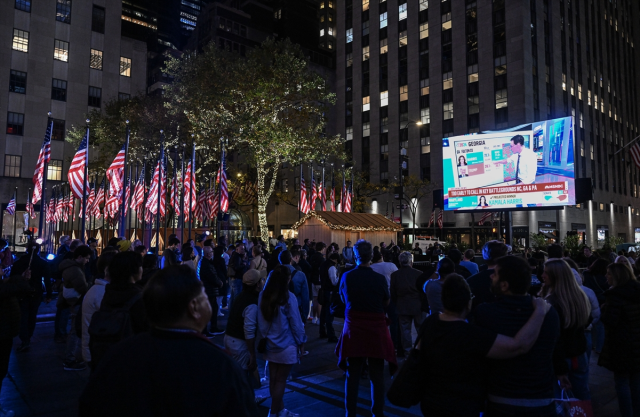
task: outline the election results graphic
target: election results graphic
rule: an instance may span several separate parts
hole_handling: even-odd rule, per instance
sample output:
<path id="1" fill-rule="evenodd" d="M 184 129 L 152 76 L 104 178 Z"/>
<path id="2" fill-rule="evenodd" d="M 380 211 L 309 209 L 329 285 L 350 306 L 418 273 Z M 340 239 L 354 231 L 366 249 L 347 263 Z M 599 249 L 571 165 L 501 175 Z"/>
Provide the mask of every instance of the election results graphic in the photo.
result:
<path id="1" fill-rule="evenodd" d="M 575 183 L 573 117 L 568 117 L 523 125 L 508 131 L 501 131 L 453 137 L 443 139 L 443 169 L 445 210 L 471 210 L 549 207 L 575 205 Z"/>

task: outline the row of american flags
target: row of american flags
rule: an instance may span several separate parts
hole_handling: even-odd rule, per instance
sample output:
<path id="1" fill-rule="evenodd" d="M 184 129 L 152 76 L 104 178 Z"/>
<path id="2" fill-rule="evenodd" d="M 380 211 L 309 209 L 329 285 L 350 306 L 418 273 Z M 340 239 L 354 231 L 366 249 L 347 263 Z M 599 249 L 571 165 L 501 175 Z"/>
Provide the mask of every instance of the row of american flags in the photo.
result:
<path id="1" fill-rule="evenodd" d="M 327 205 L 327 198 L 325 188 L 325 174 L 323 166 L 321 180 L 316 184 L 316 178 L 312 171 L 310 189 L 308 192 L 304 176 L 303 168 L 301 164 L 300 173 L 300 191 L 298 207 L 299 211 L 306 214 L 316 209 L 317 200 L 320 200 L 322 211 L 333 211 L 351 213 L 353 208 L 353 174 L 352 172 L 351 182 L 347 186 L 346 175 L 343 174 L 343 182 L 342 189 L 338 190 L 339 194 L 336 201 L 336 189 L 334 176 L 332 171 L 331 189 L 329 200 L 329 205 Z"/>
<path id="2" fill-rule="evenodd" d="M 44 214 L 47 222 L 67 221 L 74 218 L 76 200 L 80 200 L 79 204 L 78 218 L 84 213 L 85 217 L 117 219 L 124 203 L 124 209 L 133 210 L 140 221 L 150 221 L 160 210 L 160 216 L 164 218 L 167 213 L 167 194 L 170 185 L 170 198 L 168 203 L 173 210 L 174 215 L 184 216 L 185 221 L 193 219 L 203 222 L 214 218 L 220 213 L 227 213 L 230 208 L 230 200 L 241 197 L 246 204 L 253 204 L 258 194 L 254 183 L 248 182 L 229 195 L 224 149 L 214 183 L 198 185 L 196 174 L 195 154 L 188 163 L 183 178 L 178 170 L 168 184 L 167 157 L 162 153 L 152 167 L 153 174 L 148 185 L 144 165 L 135 179 L 126 175 L 126 156 L 128 141 L 122 147 L 107 170 L 99 186 L 96 181 L 90 182 L 87 174 L 89 130 L 88 128 L 71 163 L 68 173 L 68 192 L 61 187 L 54 189 L 48 203 L 44 201 Z M 31 218 L 35 218 L 34 205 L 45 198 L 43 190 L 44 175 L 51 156 L 51 136 L 53 123 L 49 122 L 33 176 L 34 192 L 28 196 L 27 209 Z M 10 215 L 15 213 L 16 197 L 15 193 L 6 210 Z M 83 206 L 83 194 L 86 195 L 86 211 Z"/>

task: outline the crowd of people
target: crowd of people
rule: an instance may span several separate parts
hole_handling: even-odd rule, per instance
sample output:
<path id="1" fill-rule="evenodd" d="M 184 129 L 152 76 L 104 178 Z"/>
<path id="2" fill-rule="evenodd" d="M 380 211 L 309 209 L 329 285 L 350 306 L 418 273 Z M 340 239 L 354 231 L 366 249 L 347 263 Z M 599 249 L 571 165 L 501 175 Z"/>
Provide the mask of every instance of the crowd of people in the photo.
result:
<path id="1" fill-rule="evenodd" d="M 510 255 L 506 244 L 492 240 L 483 246 L 480 263 L 474 251 L 432 246 L 427 253 L 439 262 L 414 269 L 414 255 L 423 253 L 418 247 L 407 253 L 393 243 L 374 246 L 364 239 L 341 248 L 336 244 L 294 239 L 287 243 L 281 235 L 268 244 L 257 238 L 229 243 L 227 237 L 182 243 L 172 234 L 160 259 L 140 243 L 113 238 L 98 256 L 96 239 L 84 243 L 62 236 L 56 258 L 50 263 L 39 256 L 40 246 L 33 240 L 0 283 L 0 376 L 6 375 L 15 335 L 20 337 L 19 353 L 29 352 L 40 303 L 51 301 L 57 292 L 54 341 L 65 344 L 64 371 L 91 369 L 91 377 L 79 401 L 80 416 L 135 415 L 212 415 L 256 416 L 262 399 L 252 394 L 255 389 L 268 385 L 271 401 L 269 416 L 296 417 L 284 404 L 285 385 L 293 367 L 311 353 L 304 348 L 309 339 L 325 339 L 334 346 L 338 365 L 345 373 L 345 409 L 347 417 L 357 414 L 359 383 L 364 376 L 371 382 L 371 413 L 377 417 L 385 415 L 385 361 L 392 376 L 414 348 L 418 353 L 424 376 L 420 407 L 424 416 L 555 416 L 555 400 L 565 393 L 582 400 L 589 400 L 589 359 L 593 350 L 599 355 L 598 364 L 613 372 L 622 417 L 640 416 L 640 287 L 633 257 L 600 258 L 586 247 L 578 262 L 566 256 L 561 245 L 550 245 L 547 251 Z M 345 319 L 341 333 L 334 328 L 335 317 Z M 217 335 L 224 335 L 222 349 L 210 341 Z M 266 362 L 262 378 L 258 369 L 258 358 Z M 0 416 L 13 416 L 12 412 L 0 407 Z M 226 329 L 217 323 L 220 316 L 226 316 Z"/>

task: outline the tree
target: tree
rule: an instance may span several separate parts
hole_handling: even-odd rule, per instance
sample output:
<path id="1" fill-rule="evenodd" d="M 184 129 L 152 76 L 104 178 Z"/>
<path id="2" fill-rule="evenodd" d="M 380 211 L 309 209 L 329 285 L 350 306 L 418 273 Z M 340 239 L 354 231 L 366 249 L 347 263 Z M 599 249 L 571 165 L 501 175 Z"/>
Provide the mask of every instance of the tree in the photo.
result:
<path id="1" fill-rule="evenodd" d="M 166 72 L 174 78 L 174 83 L 166 88 L 167 106 L 172 114 L 183 113 L 189 121 L 198 138 L 199 143 L 214 150 L 220 146 L 219 138 L 224 138 L 224 146 L 229 150 L 236 150 L 246 163 L 254 169 L 257 183 L 257 196 L 258 216 L 262 238 L 267 242 L 268 232 L 266 209 L 276 183 L 280 164 L 285 161 L 293 164 L 331 157 L 342 158 L 343 146 L 339 136 L 331 137 L 324 134 L 326 106 L 335 102 L 335 95 L 328 91 L 325 80 L 311 70 L 300 48 L 289 41 L 266 40 L 260 47 L 248 52 L 246 59 L 234 54 L 217 49 L 215 44 L 210 44 L 203 53 L 192 53 L 168 61 Z"/>
<path id="2" fill-rule="evenodd" d="M 570 252 L 571 256 L 575 256 L 578 254 L 580 246 L 580 239 L 577 233 L 575 234 L 570 234 L 568 235 L 563 239 L 564 249 Z"/>
<path id="3" fill-rule="evenodd" d="M 426 179 L 421 179 L 413 174 L 403 179 L 403 185 L 404 189 L 401 201 L 407 204 L 409 210 L 412 216 L 413 226 L 413 239 L 415 242 L 415 230 L 416 216 L 420 201 L 425 197 L 432 193 L 433 189 L 433 185 Z"/>

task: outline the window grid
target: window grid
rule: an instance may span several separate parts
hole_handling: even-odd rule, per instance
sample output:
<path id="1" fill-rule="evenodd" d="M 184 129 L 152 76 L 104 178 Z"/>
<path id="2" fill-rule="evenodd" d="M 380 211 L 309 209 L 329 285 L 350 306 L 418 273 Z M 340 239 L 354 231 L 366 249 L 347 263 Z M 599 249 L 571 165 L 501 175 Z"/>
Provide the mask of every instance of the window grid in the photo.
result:
<path id="1" fill-rule="evenodd" d="M 31 9 L 31 1 L 29 0 L 15 0 L 15 9 L 16 9 L 30 13 Z"/>
<path id="2" fill-rule="evenodd" d="M 92 13 L 92 31 L 104 34 L 105 30 L 105 9 L 101 7 L 94 5 Z"/>
<path id="3" fill-rule="evenodd" d="M 26 84 L 27 74 L 28 73 L 14 70 L 10 70 L 10 92 L 21 94 L 26 94 Z"/>
<path id="4" fill-rule="evenodd" d="M 61 40 L 54 40 L 54 59 L 59 61 L 68 62 L 69 54 L 69 43 Z"/>
<path id="5" fill-rule="evenodd" d="M 6 133 L 10 135 L 23 135 L 24 119 L 24 114 L 18 113 L 8 112 L 7 123 L 7 128 Z"/>
<path id="6" fill-rule="evenodd" d="M 119 92 L 118 97 L 119 100 L 122 101 L 130 100 L 131 99 L 131 95 L 126 93 Z"/>
<path id="7" fill-rule="evenodd" d="M 131 58 L 121 57 L 120 60 L 120 74 L 121 76 L 130 77 L 131 75 Z"/>
<path id="8" fill-rule="evenodd" d="M 101 107 L 101 88 L 95 87 L 90 86 L 89 89 L 88 102 L 88 106 L 97 107 Z"/>
<path id="9" fill-rule="evenodd" d="M 5 163 L 4 176 L 9 177 L 20 177 L 21 160 L 21 156 L 17 155 L 5 155 Z"/>
<path id="10" fill-rule="evenodd" d="M 104 69 L 103 68 L 103 52 L 99 50 L 91 49 L 90 54 L 90 68 L 100 70 Z"/>
<path id="11" fill-rule="evenodd" d="M 52 138 L 50 139 L 57 141 L 64 141 L 65 137 L 65 121 L 63 120 L 57 119 L 53 119 L 53 123 Z"/>
<path id="12" fill-rule="evenodd" d="M 12 49 L 17 51 L 24 52 L 28 52 L 29 40 L 29 32 L 17 29 L 14 29 L 13 36 L 13 40 Z"/>
<path id="13" fill-rule="evenodd" d="M 56 20 L 65 23 L 70 23 L 71 13 L 71 0 L 57 0 L 56 5 Z"/>
<path id="14" fill-rule="evenodd" d="M 58 181 L 62 180 L 62 175 L 63 161 L 59 160 L 51 159 L 48 165 L 47 176 L 47 180 L 51 180 Z"/>
<path id="15" fill-rule="evenodd" d="M 66 101 L 67 91 L 67 81 L 56 79 L 52 79 L 52 87 L 51 100 Z"/>

